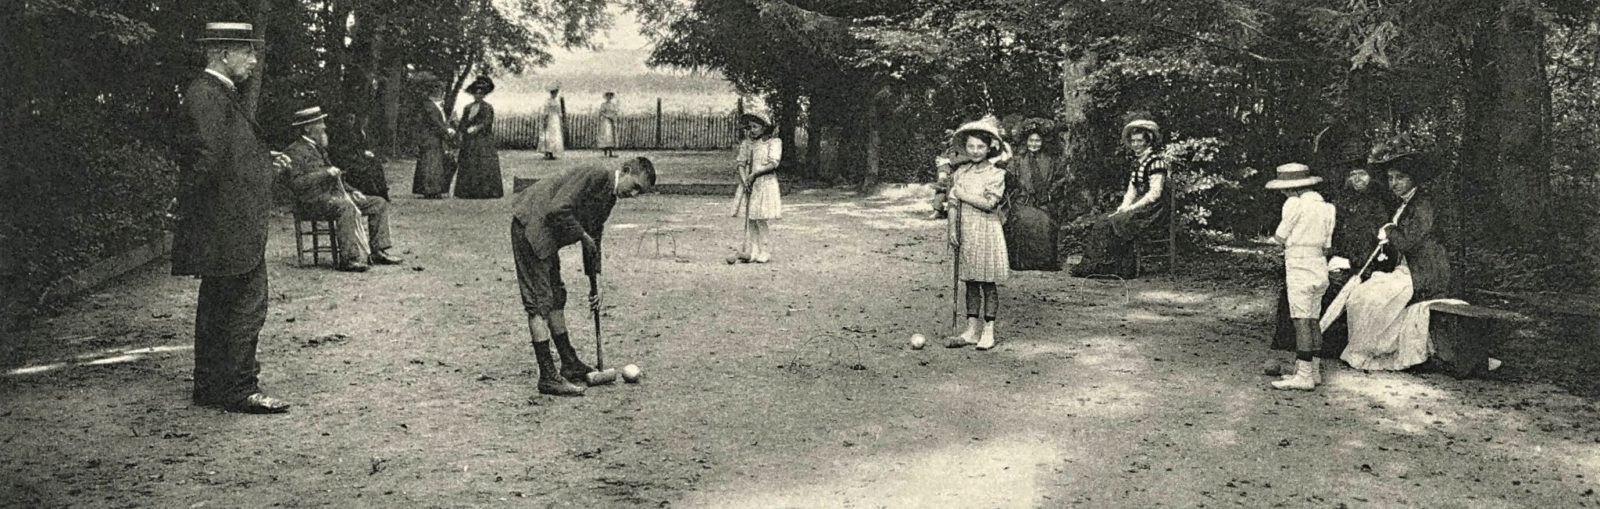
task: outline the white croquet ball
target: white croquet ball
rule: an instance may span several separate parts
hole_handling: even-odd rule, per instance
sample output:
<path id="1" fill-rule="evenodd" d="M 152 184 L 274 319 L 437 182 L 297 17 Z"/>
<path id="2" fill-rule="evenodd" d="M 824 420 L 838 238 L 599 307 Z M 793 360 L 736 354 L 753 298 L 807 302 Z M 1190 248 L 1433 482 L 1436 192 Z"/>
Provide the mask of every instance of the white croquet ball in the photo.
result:
<path id="1" fill-rule="evenodd" d="M 622 377 L 626 383 L 638 383 L 642 377 L 642 370 L 637 365 L 629 364 L 622 367 L 620 371 Z"/>
<path id="2" fill-rule="evenodd" d="M 913 334 L 910 339 L 910 344 L 911 348 L 921 350 L 926 344 L 926 338 L 922 334 L 918 333 L 919 334 Z"/>

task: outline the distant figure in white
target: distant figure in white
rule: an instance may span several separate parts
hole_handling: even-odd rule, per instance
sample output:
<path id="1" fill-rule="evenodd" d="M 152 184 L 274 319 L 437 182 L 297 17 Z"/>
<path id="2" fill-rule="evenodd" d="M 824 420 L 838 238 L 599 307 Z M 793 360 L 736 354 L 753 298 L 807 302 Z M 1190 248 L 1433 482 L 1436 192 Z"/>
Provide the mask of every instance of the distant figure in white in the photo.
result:
<path id="1" fill-rule="evenodd" d="M 537 150 L 545 153 L 545 159 L 554 160 L 563 154 L 565 149 L 563 140 L 562 109 L 559 85 L 552 85 L 549 90 L 550 96 L 544 107 L 545 126 Z"/>
<path id="2" fill-rule="evenodd" d="M 735 217 L 745 216 L 745 240 L 737 255 L 729 259 L 728 263 L 766 263 L 770 260 L 769 221 L 781 218 L 781 200 L 779 183 L 776 175 L 781 161 L 782 141 L 774 135 L 774 126 L 767 113 L 758 111 L 746 111 L 739 119 L 745 135 L 738 148 L 736 163 L 740 184 L 735 197 Z"/>
<path id="3" fill-rule="evenodd" d="M 615 100 L 615 93 L 607 90 L 604 94 L 604 100 L 599 109 L 600 129 L 596 147 L 602 149 L 604 157 L 617 157 L 616 150 L 618 144 L 616 135 L 620 116 L 619 110 Z"/>

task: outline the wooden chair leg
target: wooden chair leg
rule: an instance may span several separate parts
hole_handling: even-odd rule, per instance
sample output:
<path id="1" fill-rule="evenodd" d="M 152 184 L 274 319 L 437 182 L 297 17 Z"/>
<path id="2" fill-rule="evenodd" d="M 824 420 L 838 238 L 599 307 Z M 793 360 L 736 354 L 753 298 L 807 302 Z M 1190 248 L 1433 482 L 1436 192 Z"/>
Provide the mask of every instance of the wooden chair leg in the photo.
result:
<path id="1" fill-rule="evenodd" d="M 305 266 L 304 256 L 305 252 L 304 245 L 304 232 L 302 222 L 299 218 L 293 218 L 294 223 L 296 246 L 296 258 L 297 266 L 301 267 Z"/>

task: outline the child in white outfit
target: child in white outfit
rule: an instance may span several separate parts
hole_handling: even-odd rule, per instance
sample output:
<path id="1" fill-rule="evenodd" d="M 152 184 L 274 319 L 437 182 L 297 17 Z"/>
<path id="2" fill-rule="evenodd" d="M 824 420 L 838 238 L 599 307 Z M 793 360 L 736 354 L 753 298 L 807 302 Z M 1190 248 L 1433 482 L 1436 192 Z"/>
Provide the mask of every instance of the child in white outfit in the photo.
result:
<path id="1" fill-rule="evenodd" d="M 1280 190 L 1287 198 L 1282 210 L 1282 219 L 1275 232 L 1276 239 L 1284 245 L 1285 274 L 1290 314 L 1296 330 L 1296 369 L 1294 374 L 1272 383 L 1275 389 L 1312 390 L 1321 380 L 1321 330 L 1318 324 L 1322 298 L 1329 286 L 1327 251 L 1330 247 L 1336 218 L 1335 208 L 1310 188 L 1323 180 L 1312 175 L 1309 166 L 1297 163 L 1289 163 L 1277 167 L 1277 177 L 1266 185 L 1267 189 Z"/>

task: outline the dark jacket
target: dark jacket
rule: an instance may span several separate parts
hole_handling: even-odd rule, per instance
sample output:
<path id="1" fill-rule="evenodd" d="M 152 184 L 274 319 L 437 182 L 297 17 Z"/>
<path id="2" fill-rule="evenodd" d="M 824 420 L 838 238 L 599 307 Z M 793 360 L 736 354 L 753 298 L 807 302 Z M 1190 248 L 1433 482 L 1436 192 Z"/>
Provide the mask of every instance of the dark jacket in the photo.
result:
<path id="1" fill-rule="evenodd" d="M 272 157 L 257 135 L 258 129 L 239 103 L 238 92 L 213 75 L 203 73 L 188 85 L 181 102 L 189 142 L 179 161 L 178 192 L 172 258 L 172 272 L 176 275 L 222 276 L 243 274 L 264 263 L 273 179 Z"/>
<path id="2" fill-rule="evenodd" d="M 1360 270 L 1362 265 L 1372 254 L 1378 244 L 1377 234 L 1380 228 L 1392 219 L 1394 210 L 1386 190 L 1375 188 L 1363 193 L 1352 191 L 1347 188 L 1335 204 L 1337 215 L 1332 241 L 1333 248 L 1330 254 L 1348 259 L 1352 265 L 1352 270 Z M 1370 268 L 1371 272 L 1387 272 L 1393 270 L 1393 260 L 1382 262 L 1374 259 Z"/>
<path id="3" fill-rule="evenodd" d="M 1060 163 L 1061 157 L 1042 151 L 1038 152 L 1029 152 L 1025 151 L 1014 156 L 1010 162 L 1009 171 L 1017 175 L 1019 204 L 1043 207 L 1061 198 L 1055 194 L 1065 185 L 1065 176 Z"/>
<path id="4" fill-rule="evenodd" d="M 1451 292 L 1451 274 L 1448 254 L 1435 236 L 1436 232 L 1434 225 L 1436 209 L 1420 188 L 1401 214 L 1396 227 L 1390 228 L 1388 233 L 1390 257 L 1402 256 L 1411 273 L 1413 292 L 1412 302 L 1448 296 Z"/>
<path id="5" fill-rule="evenodd" d="M 514 217 L 524 225 L 524 234 L 535 255 L 542 259 L 555 256 L 560 248 L 580 241 L 585 231 L 599 244 L 604 226 L 616 202 L 614 170 L 597 166 L 580 166 L 538 181 L 517 194 L 513 205 Z M 599 253 L 585 253 L 585 258 L 591 265 L 590 270 L 599 273 Z"/>
<path id="6" fill-rule="evenodd" d="M 290 186 L 294 194 L 297 213 L 305 217 L 324 217 L 336 215 L 338 211 L 336 203 L 345 200 L 346 193 L 355 190 L 342 182 L 341 178 L 331 175 L 327 170 L 333 166 L 324 147 L 317 145 L 305 137 L 301 137 L 283 150 L 293 161 L 289 172 Z"/>

